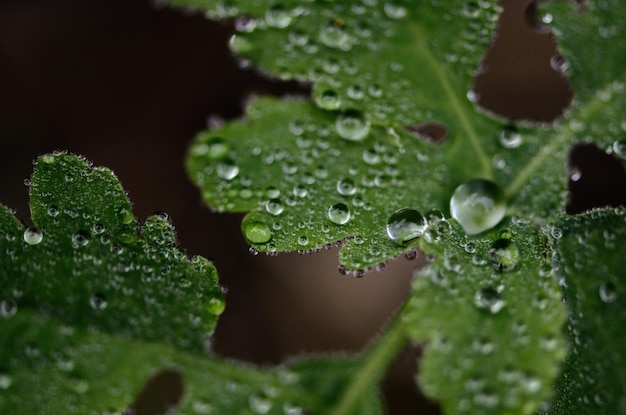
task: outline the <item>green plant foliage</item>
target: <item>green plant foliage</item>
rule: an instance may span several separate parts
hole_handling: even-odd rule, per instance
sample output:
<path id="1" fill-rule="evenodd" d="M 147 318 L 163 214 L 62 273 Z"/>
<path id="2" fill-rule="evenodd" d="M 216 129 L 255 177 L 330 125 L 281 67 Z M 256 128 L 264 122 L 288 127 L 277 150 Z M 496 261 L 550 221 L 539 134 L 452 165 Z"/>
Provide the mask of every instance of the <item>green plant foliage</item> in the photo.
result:
<path id="1" fill-rule="evenodd" d="M 185 393 L 176 414 L 243 414 L 302 415 L 311 408 L 317 413 L 326 413 L 342 396 L 342 392 L 361 362 L 357 359 L 336 357 L 331 359 L 301 359 L 273 370 L 265 370 L 212 357 L 204 357 L 180 351 L 163 344 L 148 343 L 81 328 L 76 329 L 51 318 L 21 310 L 14 318 L 0 320 L 3 336 L 3 346 L 0 350 L 0 411 L 4 414 L 38 414 L 44 409 L 47 414 L 127 413 L 122 411 L 130 404 L 146 378 L 166 367 L 181 371 L 185 380 Z M 372 391 L 366 403 L 371 405 L 366 410 L 363 404 L 359 413 L 375 415 L 382 414 L 376 392 Z"/>
<path id="2" fill-rule="evenodd" d="M 253 248 L 270 253 L 289 250 L 314 250 L 341 240 L 340 264 L 358 273 L 418 245 L 438 258 L 417 276 L 413 295 L 405 312 L 411 338 L 430 342 L 420 376 L 424 391 L 439 399 L 446 413 L 531 413 L 547 401 L 565 351 L 560 327 L 565 317 L 548 258 L 560 256 L 559 228 L 554 226 L 563 221 L 567 187 L 567 157 L 574 144 L 589 141 L 622 159 L 626 158 L 623 115 L 626 109 L 623 25 L 626 9 L 616 1 L 588 0 L 583 8 L 570 4 L 548 4 L 540 20 L 552 27 L 564 55 L 552 58 L 553 69 L 569 76 L 577 98 L 562 119 L 551 125 L 510 126 L 474 109 L 471 81 L 493 30 L 497 9 L 494 1 L 410 1 L 281 2 L 168 0 L 173 4 L 203 9 L 218 18 L 240 15 L 230 46 L 244 58 L 277 77 L 312 82 L 314 102 L 259 100 L 247 107 L 247 118 L 198 135 L 188 155 L 188 174 L 201 189 L 205 200 L 218 211 L 250 211 L 241 224 L 244 235 Z M 571 411 L 584 413 L 586 391 L 559 388 L 554 411 L 567 401 Z M 442 123 L 447 129 L 446 141 L 437 144 L 419 137 L 427 123 Z M 602 396 L 606 413 L 620 413 L 622 390 Z M 615 356 L 612 363 L 623 365 L 623 346 L 605 342 Z M 512 234 L 507 239 L 498 234 L 506 228 Z M 599 273 L 597 261 L 588 270 Z M 602 224 L 587 224 L 609 232 Z M 595 324 L 582 317 L 581 325 Z"/>
<path id="3" fill-rule="evenodd" d="M 566 362 L 564 372 L 556 384 L 557 398 L 549 414 L 560 415 L 588 415 L 625 413 L 626 407 L 626 338 L 622 333 L 626 323 L 626 310 L 624 306 L 626 275 L 624 268 L 623 243 L 626 239 L 626 229 L 625 210 L 619 209 L 590 212 L 580 216 L 565 219 L 559 228 L 559 253 L 553 259 L 563 290 L 570 317 L 567 326 L 567 335 L 573 348 Z"/>
<path id="4" fill-rule="evenodd" d="M 431 264 L 416 275 L 414 291 L 404 315 L 411 337 L 417 341 L 430 341 L 420 365 L 419 381 L 424 391 L 441 402 L 445 413 L 456 414 L 530 414 L 551 395 L 550 385 L 559 371 L 566 349 L 561 330 L 565 317 L 559 288 L 552 274 L 549 262 L 541 253 L 550 237 L 514 217 L 484 237 L 469 239 L 454 221 L 441 221 L 436 226 L 438 230 L 430 235 L 431 242 L 423 245 L 424 251 L 437 257 Z"/>
<path id="5" fill-rule="evenodd" d="M 5 207 L 0 207 L 0 251 L 4 252 L 0 259 L 0 300 L 7 315 L 17 313 L 22 309 L 33 309 L 58 318 L 68 324 L 114 332 L 147 341 L 158 341 L 186 349 L 201 351 L 204 343 L 214 328 L 218 316 L 225 307 L 214 266 L 204 258 L 196 257 L 190 260 L 176 246 L 173 229 L 164 214 L 152 216 L 140 227 L 136 222 L 130 203 L 117 179 L 110 170 L 100 167 L 92 168 L 86 161 L 74 156 L 62 153 L 42 155 L 37 161 L 30 185 L 31 211 L 34 226 L 25 228 Z"/>

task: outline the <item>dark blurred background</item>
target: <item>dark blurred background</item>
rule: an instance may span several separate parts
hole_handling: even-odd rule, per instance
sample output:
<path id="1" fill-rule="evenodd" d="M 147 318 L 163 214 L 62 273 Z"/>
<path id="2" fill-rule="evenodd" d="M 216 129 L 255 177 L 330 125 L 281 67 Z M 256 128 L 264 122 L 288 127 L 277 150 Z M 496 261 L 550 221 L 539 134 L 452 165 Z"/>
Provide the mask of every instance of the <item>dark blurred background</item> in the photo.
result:
<path id="1" fill-rule="evenodd" d="M 84 155 L 98 165 L 108 166 L 117 174 L 134 204 L 135 214 L 142 220 L 155 211 L 167 211 L 176 228 L 180 243 L 188 252 L 214 259 L 227 292 L 227 309 L 219 323 L 213 344 L 219 354 L 261 364 L 274 365 L 302 352 L 359 351 L 372 338 L 407 295 L 412 271 L 421 261 L 393 260 L 383 272 L 374 272 L 358 279 L 337 273 L 336 249 L 305 256 L 290 254 L 272 257 L 250 255 L 240 232 L 240 214 L 213 214 L 201 203 L 199 193 L 186 178 L 182 163 L 192 135 L 206 127 L 208 117 L 233 118 L 242 114 L 242 104 L 248 94 L 309 94 L 308 86 L 275 81 L 239 66 L 226 47 L 233 22 L 211 22 L 201 15 L 154 6 L 149 0 L 2 0 L 0 8 L 0 202 L 17 210 L 19 219 L 28 220 L 28 196 L 23 181 L 32 173 L 32 160 L 41 154 L 59 149 Z M 550 121 L 559 116 L 572 98 L 567 81 L 550 67 L 550 58 L 557 54 L 551 35 L 534 20 L 530 0 L 507 0 L 494 46 L 486 54 L 485 71 L 477 78 L 475 87 L 481 106 L 510 120 Z M 571 213 L 597 206 L 626 204 L 624 165 L 591 146 L 577 148 L 571 161 L 583 173 L 579 181 L 571 183 Z M 389 375 L 384 387 L 390 414 L 437 413 L 437 407 L 417 395 L 413 379 L 419 348 L 411 347 Z"/>

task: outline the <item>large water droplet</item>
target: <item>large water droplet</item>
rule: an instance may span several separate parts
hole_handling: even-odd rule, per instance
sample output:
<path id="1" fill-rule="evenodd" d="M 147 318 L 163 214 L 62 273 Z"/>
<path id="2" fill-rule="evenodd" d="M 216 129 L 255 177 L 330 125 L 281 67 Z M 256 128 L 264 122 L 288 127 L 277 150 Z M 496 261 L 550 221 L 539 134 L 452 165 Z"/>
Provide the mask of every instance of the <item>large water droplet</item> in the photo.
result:
<path id="1" fill-rule="evenodd" d="M 493 288 L 489 287 L 476 291 L 474 298 L 474 303 L 477 308 L 481 310 L 486 311 L 492 314 L 496 314 L 504 308 L 505 302 L 501 299 L 499 291 Z"/>
<path id="2" fill-rule="evenodd" d="M 513 269 L 516 265 L 519 259 L 519 251 L 517 245 L 509 239 L 505 238 L 501 238 L 494 242 L 491 248 L 491 253 L 494 265 L 499 271 L 508 271 Z"/>
<path id="3" fill-rule="evenodd" d="M 35 245 L 39 244 L 42 240 L 43 238 L 43 234 L 40 230 L 35 227 L 28 227 L 24 232 L 24 236 L 23 234 L 24 241 L 30 245 Z"/>
<path id="4" fill-rule="evenodd" d="M 412 209 L 404 208 L 398 210 L 391 215 L 386 226 L 387 236 L 393 241 L 399 244 L 404 244 L 409 241 L 419 237 L 423 234 L 427 226 L 427 220 L 417 211 Z"/>
<path id="5" fill-rule="evenodd" d="M 359 111 L 349 110 L 337 117 L 336 124 L 336 130 L 340 137 L 350 141 L 361 141 L 368 135 L 370 128 L 370 122 L 364 118 L 364 117 Z"/>
<path id="6" fill-rule="evenodd" d="M 463 229 L 470 235 L 476 234 L 492 228 L 500 222 L 506 213 L 506 203 L 504 195 L 501 189 L 493 182 L 481 179 L 473 179 L 457 187 L 453 194 L 450 203 L 450 209 L 452 217 L 457 220 Z"/>
<path id="7" fill-rule="evenodd" d="M 336 224 L 341 225 L 347 223 L 350 219 L 351 215 L 349 207 L 343 203 L 336 203 L 329 208 L 328 212 L 328 216 L 331 221 Z"/>
<path id="8" fill-rule="evenodd" d="M 269 226 L 262 222 L 256 221 L 252 221 L 245 224 L 243 230 L 245 238 L 250 242 L 259 244 L 268 242 L 272 238 L 272 234 L 271 230 Z"/>

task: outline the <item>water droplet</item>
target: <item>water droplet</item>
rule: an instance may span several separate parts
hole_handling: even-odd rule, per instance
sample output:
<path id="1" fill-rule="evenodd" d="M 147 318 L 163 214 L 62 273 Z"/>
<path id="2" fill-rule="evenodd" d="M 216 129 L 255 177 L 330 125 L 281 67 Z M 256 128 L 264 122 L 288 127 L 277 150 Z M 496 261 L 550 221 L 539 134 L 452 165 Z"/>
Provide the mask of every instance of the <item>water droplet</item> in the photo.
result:
<path id="1" fill-rule="evenodd" d="M 220 162 L 217 166 L 217 172 L 218 176 L 224 179 L 229 181 L 235 178 L 239 173 L 239 166 L 231 159 L 227 158 Z"/>
<path id="2" fill-rule="evenodd" d="M 375 165 L 379 163 L 380 163 L 381 159 L 380 155 L 376 150 L 372 148 L 373 149 L 367 149 L 363 151 L 363 159 L 367 164 L 371 165 Z"/>
<path id="3" fill-rule="evenodd" d="M 502 238 L 495 241 L 491 247 L 491 251 L 494 267 L 500 271 L 508 271 L 513 269 L 516 265 L 519 259 L 519 251 L 517 245 L 509 239 L 505 238 Z"/>
<path id="4" fill-rule="evenodd" d="M 611 282 L 605 282 L 600 285 L 599 291 L 599 295 L 601 299 L 604 303 L 611 303 L 615 301 L 617 297 L 617 288 L 615 284 Z"/>
<path id="5" fill-rule="evenodd" d="M 502 146 L 508 149 L 517 148 L 522 144 L 523 140 L 522 135 L 513 127 L 509 127 L 500 131 L 499 136 L 499 140 Z"/>
<path id="6" fill-rule="evenodd" d="M 42 241 L 43 237 L 43 232 L 38 229 L 35 227 L 28 227 L 24 232 L 24 236 L 23 234 L 24 241 L 30 245 L 36 245 L 40 243 Z"/>
<path id="7" fill-rule="evenodd" d="M 563 233 L 561 229 L 557 227 L 553 227 L 550 232 L 551 236 L 555 239 L 561 239 L 563 235 Z"/>
<path id="8" fill-rule="evenodd" d="M 303 198 L 307 196 L 308 195 L 308 191 L 306 187 L 302 185 L 296 185 L 295 187 L 294 185 L 293 192 L 294 196 L 301 198 Z"/>
<path id="9" fill-rule="evenodd" d="M 265 397 L 257 395 L 251 395 L 249 399 L 249 404 L 250 408 L 254 413 L 259 414 L 265 414 L 269 412 L 272 408 L 272 404 L 271 400 Z"/>
<path id="10" fill-rule="evenodd" d="M 12 299 L 7 299 L 9 300 L 4 300 L 0 302 L 0 315 L 3 317 L 8 318 L 12 317 L 17 313 L 18 309 L 17 303 Z"/>
<path id="11" fill-rule="evenodd" d="M 284 207 L 280 199 L 274 198 L 276 199 L 271 199 L 266 202 L 265 207 L 268 213 L 269 213 L 275 216 L 279 215 L 283 212 L 284 208 Z"/>
<path id="12" fill-rule="evenodd" d="M 328 216 L 331 221 L 336 224 L 341 225 L 347 223 L 350 219 L 351 215 L 349 207 L 343 203 L 336 203 L 329 208 L 328 212 Z"/>
<path id="13" fill-rule="evenodd" d="M 407 11 L 403 6 L 390 2 L 388 2 L 384 4 L 384 11 L 387 16 L 391 19 L 399 19 L 403 18 L 407 15 Z"/>
<path id="14" fill-rule="evenodd" d="M 388 237 L 393 241 L 399 244 L 403 244 L 421 236 L 424 232 L 427 226 L 426 219 L 417 211 L 412 209 L 404 208 L 398 210 L 391 215 L 387 223 L 386 229 Z"/>
<path id="15" fill-rule="evenodd" d="M 256 221 L 252 221 L 245 224 L 243 229 L 245 237 L 249 242 L 259 244 L 268 242 L 272 238 L 272 234 L 271 230 L 269 226 L 262 222 Z"/>
<path id="16" fill-rule="evenodd" d="M 502 190 L 493 182 L 481 179 L 473 179 L 457 187 L 453 194 L 450 203 L 450 209 L 452 217 L 457 220 L 463 229 L 470 235 L 476 234 L 492 228 L 500 222 L 506 213 L 506 202 Z"/>
<path id="17" fill-rule="evenodd" d="M 332 90 L 325 90 L 320 94 L 315 96 L 316 103 L 320 107 L 327 110 L 335 110 L 340 108 L 342 102 L 340 97 L 336 91 Z"/>
<path id="18" fill-rule="evenodd" d="M 550 64 L 553 70 L 557 72 L 562 72 L 566 71 L 568 66 L 567 63 L 564 58 L 560 55 L 554 55 L 550 60 Z"/>
<path id="19" fill-rule="evenodd" d="M 87 245 L 89 241 L 89 237 L 88 233 L 83 230 L 79 230 L 72 235 L 72 244 L 75 248 L 78 247 L 83 247 Z"/>
<path id="20" fill-rule="evenodd" d="M 355 194 L 357 189 L 353 180 L 349 178 L 342 178 L 344 179 L 340 179 L 337 183 L 337 189 L 338 193 L 345 196 L 349 196 Z"/>
<path id="21" fill-rule="evenodd" d="M 280 5 L 276 5 L 268 9 L 265 15 L 265 19 L 268 26 L 276 28 L 284 28 L 290 25 L 292 19 L 290 13 Z"/>
<path id="22" fill-rule="evenodd" d="M 213 406 L 207 402 L 206 402 L 202 400 L 197 400 L 192 403 L 192 409 L 194 413 L 199 415 L 212 414 L 213 412 Z"/>
<path id="23" fill-rule="evenodd" d="M 214 297 L 209 300 L 208 303 L 207 307 L 209 312 L 213 315 L 217 316 L 221 315 L 224 311 L 226 305 L 224 300 L 220 298 Z"/>
<path id="24" fill-rule="evenodd" d="M 93 309 L 97 311 L 101 311 L 105 309 L 108 305 L 106 298 L 103 293 L 97 293 L 93 295 L 92 295 L 90 299 L 90 304 Z"/>
<path id="25" fill-rule="evenodd" d="M 48 215 L 52 217 L 57 217 L 60 212 L 58 207 L 54 205 L 51 205 L 47 210 Z"/>
<path id="26" fill-rule="evenodd" d="M 95 223 L 92 227 L 92 230 L 95 235 L 99 235 L 103 233 L 105 231 L 105 227 L 104 225 L 99 223 Z"/>
<path id="27" fill-rule="evenodd" d="M 494 288 L 489 287 L 476 291 L 474 298 L 474 303 L 477 308 L 481 310 L 490 312 L 492 314 L 496 314 L 504 308 L 505 303 L 500 297 L 500 293 Z"/>
<path id="28" fill-rule="evenodd" d="M 364 92 L 362 88 L 358 85 L 353 85 L 349 87 L 347 92 L 349 97 L 350 98 L 354 100 L 361 100 L 364 96 Z"/>
<path id="29" fill-rule="evenodd" d="M 0 390 L 6 390 L 12 385 L 13 381 L 12 376 L 6 373 L 0 372 Z"/>
<path id="30" fill-rule="evenodd" d="M 302 246 L 304 246 L 308 245 L 309 242 L 307 237 L 305 236 L 300 236 L 298 239 L 298 244 Z"/>
<path id="31" fill-rule="evenodd" d="M 224 159 L 222 158 L 226 157 L 230 150 L 229 146 L 223 138 L 219 137 L 212 137 L 206 144 L 206 153 L 210 159 L 217 160 Z"/>
<path id="32" fill-rule="evenodd" d="M 623 159 L 626 159 L 626 139 L 615 140 L 612 146 L 613 152 L 618 156 Z"/>
<path id="33" fill-rule="evenodd" d="M 319 36 L 321 43 L 329 47 L 346 51 L 352 48 L 352 37 L 344 30 L 342 21 L 333 21 L 320 29 Z"/>
<path id="34" fill-rule="evenodd" d="M 121 208 L 118 212 L 117 217 L 118 215 L 118 218 L 122 224 L 129 224 L 134 221 L 134 216 L 131 210 L 126 208 Z"/>
<path id="35" fill-rule="evenodd" d="M 368 135 L 370 128 L 370 122 L 364 118 L 360 112 L 352 110 L 349 110 L 337 117 L 336 124 L 336 130 L 340 137 L 350 141 L 361 141 Z"/>

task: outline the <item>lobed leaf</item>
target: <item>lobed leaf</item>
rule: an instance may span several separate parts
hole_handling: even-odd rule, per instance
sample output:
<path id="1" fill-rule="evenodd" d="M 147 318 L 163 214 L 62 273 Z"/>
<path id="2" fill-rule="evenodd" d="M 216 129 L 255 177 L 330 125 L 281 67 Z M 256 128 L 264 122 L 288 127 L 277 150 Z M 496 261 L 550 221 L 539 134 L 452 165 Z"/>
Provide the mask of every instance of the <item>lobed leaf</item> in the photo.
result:
<path id="1" fill-rule="evenodd" d="M 224 302 L 214 266 L 205 259 L 197 256 L 190 260 L 177 248 L 173 229 L 165 214 L 153 215 L 141 226 L 134 217 L 131 206 L 119 182 L 110 170 L 100 167 L 92 168 L 84 159 L 62 153 L 42 155 L 37 161 L 30 185 L 31 211 L 34 226 L 25 228 L 5 207 L 0 206 L 0 252 L 0 298 L 3 314 L 8 318 L 24 309 L 31 309 L 58 318 L 66 324 L 116 333 L 146 341 L 158 341 L 185 349 L 201 351 L 208 336 L 212 333 L 218 316 L 224 310 Z"/>
<path id="2" fill-rule="evenodd" d="M 176 412 L 182 414 L 245 414 L 300 415 L 311 409 L 315 413 L 328 413 L 360 364 L 360 360 L 339 357 L 329 358 L 301 359 L 275 369 L 263 369 L 239 363 L 230 362 L 214 357 L 204 357 L 178 350 L 167 345 L 136 340 L 82 328 L 73 328 L 53 318 L 34 314 L 30 311 L 21 311 L 12 318 L 0 320 L 4 344 L 0 351 L 0 411 L 4 414 L 45 414 L 132 413 L 132 409 L 127 409 L 146 378 L 165 367 L 181 372 L 185 379 L 185 394 Z M 359 413 L 376 415 L 381 413 L 377 393 L 372 393 L 368 402 L 373 405 Z"/>
<path id="3" fill-rule="evenodd" d="M 553 406 L 547 413 L 553 415 L 584 415 L 625 413 L 626 409 L 626 338 L 623 334 L 623 329 L 626 324 L 626 309 L 624 305 L 626 277 L 622 245 L 626 238 L 626 222 L 624 209 L 593 211 L 582 215 L 565 218 L 557 230 L 562 236 L 558 242 L 559 254 L 554 256 L 553 260 L 562 288 L 569 315 L 566 331 L 572 349 L 566 362 L 564 372 L 556 383 L 557 396 Z"/>
<path id="4" fill-rule="evenodd" d="M 437 257 L 428 266 L 417 273 L 411 297 L 404 315 L 409 333 L 415 341 L 428 342 L 419 370 L 419 381 L 425 393 L 439 401 L 445 414 L 531 414 L 552 395 L 550 386 L 557 375 L 566 351 L 564 337 L 561 331 L 565 316 L 558 286 L 552 274 L 550 264 L 544 257 L 550 238 L 527 223 L 514 218 L 483 237 L 469 239 L 455 221 L 441 221 L 422 243 L 424 251 Z"/>

